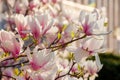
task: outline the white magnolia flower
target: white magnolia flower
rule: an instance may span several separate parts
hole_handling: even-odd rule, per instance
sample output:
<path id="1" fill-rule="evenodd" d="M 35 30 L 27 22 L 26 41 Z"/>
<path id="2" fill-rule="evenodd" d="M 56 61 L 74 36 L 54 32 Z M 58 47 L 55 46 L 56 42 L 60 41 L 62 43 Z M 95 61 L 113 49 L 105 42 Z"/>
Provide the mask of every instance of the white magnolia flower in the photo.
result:
<path id="1" fill-rule="evenodd" d="M 87 71 L 89 75 L 96 75 L 97 77 L 98 68 L 95 61 L 89 60 L 84 63 L 85 69 L 85 71 Z"/>
<path id="2" fill-rule="evenodd" d="M 83 33 L 84 33 L 89 36 L 92 35 L 105 35 L 111 32 L 112 31 L 108 32 L 106 31 L 105 27 L 104 23 L 105 25 L 105 18 L 99 18 L 98 13 L 94 11 L 93 13 L 89 13 L 89 15 L 87 12 L 83 11 L 81 11 L 79 20 L 81 24 Z"/>
<path id="3" fill-rule="evenodd" d="M 38 47 L 37 47 L 33 50 L 33 54 L 31 56 L 30 52 L 29 47 L 26 52 L 29 60 L 30 61 L 30 65 L 28 69 L 30 69 L 29 73 L 31 74 L 29 75 L 32 75 L 33 80 L 34 78 L 38 80 L 39 80 L 39 78 L 42 80 L 54 80 L 56 72 L 57 72 L 57 67 L 55 63 L 54 56 L 55 58 L 54 52 L 49 52 L 51 51 L 46 49 L 39 51 L 37 51 Z"/>
<path id="4" fill-rule="evenodd" d="M 92 37 L 87 37 L 87 38 L 83 40 L 83 43 L 82 41 L 79 47 L 77 47 L 74 45 L 72 45 L 66 48 L 67 50 L 74 53 L 75 60 L 78 62 L 79 62 L 84 58 L 89 57 L 87 56 L 93 55 L 98 52 L 101 51 L 101 47 L 102 47 L 104 42 L 104 38 L 102 35 L 101 37 L 97 39 L 98 38 Z"/>
<path id="5" fill-rule="evenodd" d="M 31 32 L 34 38 L 37 42 L 38 43 L 40 43 L 41 37 L 43 37 L 52 26 L 53 24 L 53 20 L 49 21 L 48 17 L 49 16 L 45 14 L 41 15 L 37 15 L 37 14 L 34 16 L 28 16 L 28 24 L 30 27 Z"/>

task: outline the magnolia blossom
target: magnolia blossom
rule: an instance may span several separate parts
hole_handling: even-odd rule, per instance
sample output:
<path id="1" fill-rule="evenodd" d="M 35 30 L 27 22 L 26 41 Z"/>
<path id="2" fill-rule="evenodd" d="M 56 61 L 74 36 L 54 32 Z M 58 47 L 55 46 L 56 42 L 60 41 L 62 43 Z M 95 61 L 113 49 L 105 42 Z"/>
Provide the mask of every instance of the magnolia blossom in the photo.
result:
<path id="1" fill-rule="evenodd" d="M 17 16 L 16 14 L 14 19 L 18 32 L 22 38 L 25 38 L 27 35 L 27 33 L 30 29 L 27 23 L 27 18 L 29 17 L 25 17 L 25 16 L 21 14 L 17 14 Z"/>
<path id="2" fill-rule="evenodd" d="M 40 51 L 38 51 L 35 49 L 32 56 L 30 56 L 30 53 L 28 56 L 30 61 L 31 67 L 34 71 L 35 70 L 44 69 L 45 65 L 50 63 L 48 62 L 53 59 L 52 58 L 54 54 L 55 53 L 50 53 L 50 51 L 46 50 L 47 49 Z M 49 52 L 49 53 L 48 54 L 48 52 Z"/>
<path id="3" fill-rule="evenodd" d="M 18 0 L 15 2 L 15 6 L 14 9 L 16 13 L 25 14 L 25 13 L 27 9 L 28 4 L 28 0 L 20 0 L 22 1 Z"/>
<path id="4" fill-rule="evenodd" d="M 32 10 L 37 7 L 38 7 L 40 3 L 39 0 L 32 0 L 31 2 L 30 0 L 29 6 L 30 10 Z"/>
<path id="5" fill-rule="evenodd" d="M 54 60 L 56 60 L 56 64 L 58 68 L 58 75 L 63 75 L 68 72 L 71 65 L 71 63 L 68 63 L 70 62 L 66 59 L 62 59 L 58 57 Z"/>
<path id="6" fill-rule="evenodd" d="M 14 75 L 13 70 L 12 68 L 8 68 L 4 70 L 3 73 L 4 75 L 13 76 Z M 6 78 L 3 79 L 8 80 L 7 76 Z"/>
<path id="7" fill-rule="evenodd" d="M 2 30 L 0 32 L 0 47 L 5 51 L 3 52 L 8 52 L 12 53 L 12 56 L 16 57 L 20 54 L 20 50 L 22 45 L 16 40 L 15 35 L 11 32 L 9 32 Z"/>
<path id="8" fill-rule="evenodd" d="M 102 36 L 97 36 L 99 37 L 95 36 L 93 37 L 89 37 L 85 39 L 82 43 L 82 49 L 83 49 L 89 52 L 89 54 L 91 54 L 95 52 L 93 51 L 99 50 L 103 45 L 104 41 L 104 37 Z M 91 46 L 92 46 L 92 47 L 91 48 Z"/>
<path id="9" fill-rule="evenodd" d="M 48 16 L 46 15 L 39 15 L 41 16 L 37 15 L 37 16 L 32 17 L 34 16 L 29 16 L 28 23 L 29 25 L 34 38 L 37 42 L 38 44 L 40 41 L 40 37 L 41 39 L 43 35 L 44 36 L 48 30 L 52 27 L 53 21 L 49 22 L 51 21 L 48 21 Z"/>
<path id="10" fill-rule="evenodd" d="M 8 68 L 4 70 L 3 73 L 3 74 L 8 76 L 12 76 L 18 80 L 26 80 L 26 76 L 24 72 L 22 70 L 21 73 L 19 72 L 21 71 L 17 68 L 13 69 L 15 68 Z M 4 77 L 4 80 L 9 80 L 11 78 L 7 77 Z M 19 73 L 20 75 L 18 76 Z"/>
<path id="11" fill-rule="evenodd" d="M 100 49 L 102 46 L 104 42 L 104 37 L 102 36 L 100 37 L 89 37 L 83 40 L 79 47 L 75 46 L 76 45 L 68 46 L 67 50 L 74 53 L 75 59 L 78 63 L 82 58 L 87 57 L 90 55 L 94 55 L 97 51 L 98 52 L 102 50 Z"/>
<path id="12" fill-rule="evenodd" d="M 105 18 L 99 18 L 98 13 L 94 11 L 93 13 L 89 13 L 89 15 L 87 12 L 83 11 L 81 11 L 79 20 L 81 24 L 82 28 L 82 30 L 85 34 L 89 36 L 92 35 L 104 35 L 109 33 L 110 32 L 106 32 L 105 29 L 104 25 L 105 21 Z"/>
<path id="13" fill-rule="evenodd" d="M 55 73 L 56 69 L 57 71 L 57 65 L 56 67 L 54 58 L 55 57 L 54 53 L 49 51 L 50 50 L 45 49 L 40 51 L 37 51 L 38 48 L 36 47 L 34 50 L 32 56 L 30 53 L 29 47 L 26 52 L 29 60 L 30 62 L 30 68 L 33 72 L 32 74 L 30 71 L 30 74 L 34 76 L 32 77 L 36 79 L 39 80 L 39 79 L 36 78 L 40 78 L 42 80 L 47 80 L 45 79 L 49 80 L 51 75 L 51 79 L 52 80 L 54 80 L 52 79 L 56 77 L 53 77 L 52 76 L 55 76 L 56 71 Z M 40 71 L 37 73 L 35 72 Z"/>
<path id="14" fill-rule="evenodd" d="M 96 62 L 90 61 L 86 61 L 84 67 L 85 65 L 85 70 L 90 74 L 88 75 L 93 75 L 97 76 L 96 72 L 97 73 L 98 72 L 98 68 L 96 64 Z"/>

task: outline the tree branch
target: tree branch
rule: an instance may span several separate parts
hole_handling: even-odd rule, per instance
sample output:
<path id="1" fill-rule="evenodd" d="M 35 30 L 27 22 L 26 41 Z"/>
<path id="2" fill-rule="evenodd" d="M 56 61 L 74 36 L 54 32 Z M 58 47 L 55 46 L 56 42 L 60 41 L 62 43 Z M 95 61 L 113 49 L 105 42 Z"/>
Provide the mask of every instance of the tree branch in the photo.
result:
<path id="1" fill-rule="evenodd" d="M 0 68 L 4 68 L 13 67 L 23 64 L 30 62 L 29 61 L 28 59 L 27 61 L 21 62 L 16 64 L 4 66 L 5 65 L 1 66 L 0 67 Z"/>
<path id="2" fill-rule="evenodd" d="M 55 80 L 56 80 L 65 76 L 70 74 L 70 72 L 75 64 L 77 62 L 73 62 L 73 63 L 69 70 L 66 74 L 61 75 L 55 78 Z"/>
<path id="3" fill-rule="evenodd" d="M 9 78 L 10 78 L 14 80 L 15 80 L 17 79 L 11 76 L 5 75 L 1 75 Z"/>

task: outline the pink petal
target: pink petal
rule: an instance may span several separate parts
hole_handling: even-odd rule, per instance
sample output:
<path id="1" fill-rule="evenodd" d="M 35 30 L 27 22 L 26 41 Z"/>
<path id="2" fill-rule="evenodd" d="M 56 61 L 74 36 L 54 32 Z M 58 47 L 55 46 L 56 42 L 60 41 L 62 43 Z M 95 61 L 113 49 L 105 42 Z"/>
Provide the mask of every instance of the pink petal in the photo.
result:
<path id="1" fill-rule="evenodd" d="M 40 24 L 37 19 L 32 17 L 31 19 L 33 20 L 29 20 L 29 24 L 33 35 L 36 40 L 39 40 L 41 35 L 41 29 Z"/>

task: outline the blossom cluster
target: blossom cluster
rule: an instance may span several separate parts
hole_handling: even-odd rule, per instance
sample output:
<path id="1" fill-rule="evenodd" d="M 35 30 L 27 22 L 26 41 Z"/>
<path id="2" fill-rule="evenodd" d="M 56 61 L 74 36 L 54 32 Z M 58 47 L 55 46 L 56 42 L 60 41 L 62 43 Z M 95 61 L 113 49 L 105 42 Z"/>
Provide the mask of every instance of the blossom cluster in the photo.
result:
<path id="1" fill-rule="evenodd" d="M 101 15 L 97 9 L 91 12 L 89 12 L 82 10 L 81 9 L 80 14 L 76 20 L 73 16 L 67 14 L 62 11 L 63 10 L 62 6 L 61 8 L 62 0 L 7 0 L 2 0 L 0 1 L 7 5 L 5 5 L 7 9 L 8 10 L 2 10 L 2 12 L 0 15 L 0 27 L 3 27 L 0 31 L 0 80 L 86 80 L 90 79 L 91 80 L 96 79 L 94 78 L 98 76 L 97 74 L 101 69 L 103 65 L 101 63 L 98 54 L 99 53 L 105 50 L 103 45 L 105 40 L 105 36 L 103 35 L 107 35 L 109 32 L 106 31 L 106 25 L 105 18 Z M 87 59 L 91 56 L 95 56 L 95 60 L 89 60 Z"/>

